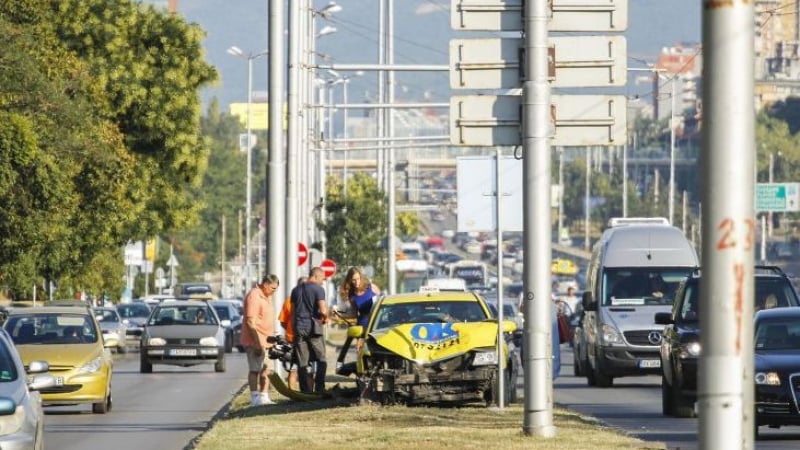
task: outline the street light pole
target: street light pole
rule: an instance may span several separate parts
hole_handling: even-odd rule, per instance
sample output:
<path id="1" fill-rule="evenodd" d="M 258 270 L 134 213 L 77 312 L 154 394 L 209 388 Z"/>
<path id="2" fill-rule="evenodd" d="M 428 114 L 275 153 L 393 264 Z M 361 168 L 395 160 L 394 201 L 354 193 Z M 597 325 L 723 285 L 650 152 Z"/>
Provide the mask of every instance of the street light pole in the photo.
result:
<path id="1" fill-rule="evenodd" d="M 237 57 L 246 58 L 248 67 L 246 122 L 246 193 L 245 216 L 245 244 L 244 265 L 245 281 L 244 292 L 246 293 L 252 283 L 251 264 L 251 233 L 252 211 L 252 149 L 255 143 L 251 141 L 251 119 L 252 89 L 252 61 L 268 54 L 267 51 L 245 54 L 238 46 L 233 46 L 227 49 L 227 53 Z"/>
<path id="2" fill-rule="evenodd" d="M 675 121 L 676 99 L 676 85 L 675 85 L 677 74 L 673 74 L 671 80 L 671 102 L 670 125 L 670 171 L 669 194 L 669 223 L 673 224 L 674 214 L 675 181 Z"/>

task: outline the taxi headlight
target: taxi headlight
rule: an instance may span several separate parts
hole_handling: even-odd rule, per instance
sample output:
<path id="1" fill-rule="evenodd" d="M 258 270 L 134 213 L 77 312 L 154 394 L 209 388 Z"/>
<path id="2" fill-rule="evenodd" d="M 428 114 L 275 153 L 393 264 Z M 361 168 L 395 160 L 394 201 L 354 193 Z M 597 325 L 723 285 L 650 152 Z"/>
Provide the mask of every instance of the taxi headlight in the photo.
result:
<path id="1" fill-rule="evenodd" d="M 781 382 L 778 373 L 774 372 L 759 372 L 755 374 L 755 381 L 757 385 L 780 386 Z"/>
<path id="2" fill-rule="evenodd" d="M 25 409 L 23 405 L 18 405 L 15 409 L 14 413 L 6 416 L 0 416 L 0 436 L 3 436 L 15 433 L 21 429 L 25 421 Z"/>
<path id="3" fill-rule="evenodd" d="M 497 351 L 486 351 L 484 352 L 476 352 L 474 355 L 472 364 L 475 366 L 488 365 L 492 365 L 497 364 Z"/>
<path id="4" fill-rule="evenodd" d="M 161 346 L 166 345 L 166 341 L 164 338 L 156 337 L 151 337 L 153 338 L 149 338 L 148 343 L 149 346 Z"/>
<path id="5" fill-rule="evenodd" d="M 215 337 L 211 336 L 213 337 L 205 337 L 200 339 L 199 344 L 202 346 L 214 346 L 214 347 L 218 346 L 218 341 Z"/>
<path id="6" fill-rule="evenodd" d="M 88 373 L 94 373 L 100 370 L 103 364 L 103 360 L 102 357 L 98 356 L 82 366 L 78 368 L 77 373 L 81 374 Z"/>

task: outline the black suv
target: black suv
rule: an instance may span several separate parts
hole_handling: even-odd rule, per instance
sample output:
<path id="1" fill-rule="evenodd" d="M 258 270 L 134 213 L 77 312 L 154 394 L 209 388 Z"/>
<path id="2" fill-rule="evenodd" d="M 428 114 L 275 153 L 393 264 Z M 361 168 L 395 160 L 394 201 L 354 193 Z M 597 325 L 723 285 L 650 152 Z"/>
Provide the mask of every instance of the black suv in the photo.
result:
<path id="1" fill-rule="evenodd" d="M 697 381 L 698 359 L 701 352 L 698 308 L 700 300 L 699 289 L 702 272 L 698 269 L 679 286 L 671 313 L 655 313 L 655 323 L 665 325 L 660 350 L 662 373 L 662 411 L 665 416 L 686 417 L 694 417 L 697 392 Z M 755 266 L 755 311 L 773 307 L 800 306 L 800 300 L 790 280 L 782 270 L 775 266 Z"/>

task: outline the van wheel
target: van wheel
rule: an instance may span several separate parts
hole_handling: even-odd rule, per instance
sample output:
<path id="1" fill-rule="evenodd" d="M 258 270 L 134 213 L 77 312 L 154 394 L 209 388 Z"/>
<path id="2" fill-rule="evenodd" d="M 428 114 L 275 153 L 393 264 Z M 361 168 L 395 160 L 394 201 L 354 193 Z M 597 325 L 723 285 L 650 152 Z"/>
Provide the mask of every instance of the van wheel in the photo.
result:
<path id="1" fill-rule="evenodd" d="M 140 354 L 140 373 L 152 373 L 152 365 L 143 351 Z"/>
<path id="2" fill-rule="evenodd" d="M 675 417 L 682 418 L 692 418 L 696 417 L 694 407 L 694 403 L 692 399 L 682 393 L 681 392 L 679 387 L 675 385 L 670 385 L 670 394 L 671 404 L 670 409 L 673 413 Z"/>
<path id="3" fill-rule="evenodd" d="M 594 386 L 601 387 L 605 388 L 613 386 L 613 377 L 604 374 L 600 372 L 596 366 L 588 371 L 592 372 L 592 377 L 595 383 Z"/>
<path id="4" fill-rule="evenodd" d="M 225 357 L 221 356 L 217 361 L 215 364 L 214 369 L 215 367 L 215 372 L 225 372 L 226 370 Z"/>
<path id="5" fill-rule="evenodd" d="M 582 360 L 577 354 L 577 352 L 573 351 L 573 371 L 575 376 L 578 377 L 583 376 L 585 371 Z"/>

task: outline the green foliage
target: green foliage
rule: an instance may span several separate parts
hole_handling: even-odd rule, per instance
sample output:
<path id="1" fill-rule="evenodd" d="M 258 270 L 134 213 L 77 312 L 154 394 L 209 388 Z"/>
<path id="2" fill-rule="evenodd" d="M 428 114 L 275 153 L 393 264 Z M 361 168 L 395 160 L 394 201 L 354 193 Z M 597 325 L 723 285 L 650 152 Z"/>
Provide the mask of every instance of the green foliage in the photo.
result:
<path id="1" fill-rule="evenodd" d="M 346 198 L 344 194 L 340 180 L 329 178 L 327 183 L 326 216 L 324 221 L 317 221 L 317 226 L 324 231 L 326 238 L 326 255 L 341 267 L 358 266 L 374 266 L 376 271 L 374 279 L 379 280 L 385 276 L 386 249 L 382 246 L 387 234 L 387 200 L 374 179 L 365 173 L 357 172 L 348 179 Z M 319 248 L 319 243 L 314 243 L 312 247 Z"/>

